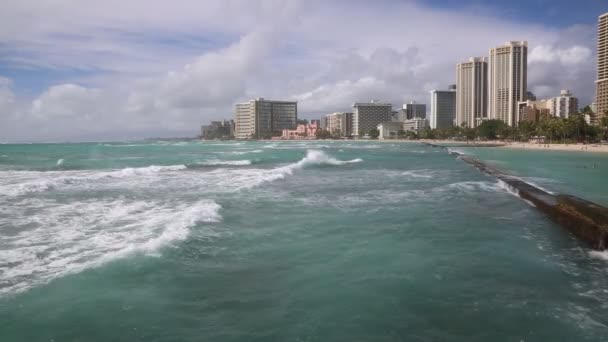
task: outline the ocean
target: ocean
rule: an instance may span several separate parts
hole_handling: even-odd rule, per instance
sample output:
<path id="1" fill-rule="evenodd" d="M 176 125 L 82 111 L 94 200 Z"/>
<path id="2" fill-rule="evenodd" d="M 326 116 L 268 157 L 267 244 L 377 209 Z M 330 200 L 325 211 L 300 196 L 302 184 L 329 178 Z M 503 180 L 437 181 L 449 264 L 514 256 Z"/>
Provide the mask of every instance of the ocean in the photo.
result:
<path id="1" fill-rule="evenodd" d="M 594 252 L 500 183 L 444 151 L 417 143 L 334 141 L 284 142 L 152 142 L 0 145 L 0 341 L 484 341 L 608 341 L 608 253 Z M 608 154 L 454 147 L 551 191 L 570 193 L 608 206 Z"/>

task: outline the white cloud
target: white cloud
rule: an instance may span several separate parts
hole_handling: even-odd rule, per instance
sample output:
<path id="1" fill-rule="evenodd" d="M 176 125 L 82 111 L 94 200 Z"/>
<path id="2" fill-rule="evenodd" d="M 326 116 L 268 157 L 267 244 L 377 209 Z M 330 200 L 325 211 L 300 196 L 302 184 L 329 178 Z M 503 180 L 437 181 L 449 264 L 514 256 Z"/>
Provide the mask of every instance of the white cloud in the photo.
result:
<path id="1" fill-rule="evenodd" d="M 570 88 L 588 103 L 593 93 L 594 44 L 592 27 L 581 25 L 561 30 L 505 21 L 489 12 L 483 16 L 425 8 L 409 2 L 371 6 L 365 2 L 275 1 L 186 1 L 171 3 L 136 0 L 127 2 L 115 0 L 85 4 L 81 1 L 59 0 L 50 4 L 28 1 L 6 4 L 0 14 L 0 43 L 5 49 L 0 61 L 9 67 L 67 71 L 68 75 L 32 99 L 22 96 L 17 99 L 8 80 L 0 78 L 0 109 L 10 113 L 11 124 L 0 125 L 0 139 L 101 139 L 119 131 L 125 137 L 196 134 L 199 125 L 209 120 L 231 117 L 234 102 L 254 97 L 299 99 L 301 115 L 317 115 L 336 110 L 348 110 L 353 102 L 374 99 L 391 101 L 396 108 L 407 101 L 428 102 L 428 90 L 445 88 L 455 82 L 455 64 L 471 56 L 487 55 L 489 48 L 509 40 L 530 40 L 529 88 L 543 96 L 556 96 L 561 88 Z M 70 74 L 72 70 L 86 71 L 87 75 Z"/>
<path id="2" fill-rule="evenodd" d="M 552 47 L 554 46 L 539 45 L 532 49 L 529 58 L 529 63 L 546 63 L 559 62 L 565 65 L 575 65 L 585 63 L 589 63 L 592 55 L 591 49 L 587 47 L 577 45 L 563 49 Z"/>
<path id="3" fill-rule="evenodd" d="M 0 113 L 2 116 L 6 115 L 10 112 L 12 112 L 13 107 L 15 103 L 15 96 L 11 88 L 13 82 L 9 79 L 4 77 L 0 77 Z"/>

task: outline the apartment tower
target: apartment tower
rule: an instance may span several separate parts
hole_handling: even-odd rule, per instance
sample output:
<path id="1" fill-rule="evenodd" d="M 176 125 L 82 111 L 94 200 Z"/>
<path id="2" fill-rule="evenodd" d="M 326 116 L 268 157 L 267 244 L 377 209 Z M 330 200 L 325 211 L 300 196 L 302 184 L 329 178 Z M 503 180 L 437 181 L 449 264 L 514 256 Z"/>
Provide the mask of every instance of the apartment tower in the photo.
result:
<path id="1" fill-rule="evenodd" d="M 511 41 L 499 46 L 491 49 L 488 64 L 489 71 L 488 88 L 488 118 L 501 120 L 511 126 L 516 126 L 519 120 L 518 103 L 526 100 L 527 86 L 527 41 Z"/>
<path id="2" fill-rule="evenodd" d="M 472 57 L 466 62 L 457 64 L 456 87 L 456 110 L 454 126 L 476 127 L 477 122 L 481 120 L 487 116 L 487 88 L 488 66 L 487 59 L 482 57 Z"/>
<path id="3" fill-rule="evenodd" d="M 351 136 L 352 132 L 353 113 L 341 112 L 337 112 L 335 113 L 328 114 L 325 116 L 326 120 L 326 128 L 333 136 L 347 137 Z"/>
<path id="4" fill-rule="evenodd" d="M 596 112 L 598 117 L 604 116 L 608 110 L 608 13 L 603 13 L 598 20 L 598 38 L 597 53 L 598 59 L 597 63 L 598 71 L 597 69 L 596 92 Z"/>
<path id="5" fill-rule="evenodd" d="M 353 105 L 352 126 L 352 136 L 361 136 L 367 134 L 371 129 L 376 129 L 378 124 L 388 121 L 391 121 L 392 113 L 392 104 L 388 103 L 380 103 L 376 101 L 372 101 L 368 103 L 356 103 Z"/>
<path id="6" fill-rule="evenodd" d="M 235 138 L 239 139 L 264 138 L 269 138 L 273 136 L 280 136 L 284 129 L 292 130 L 296 128 L 297 120 L 297 102 L 285 101 L 274 101 L 259 98 L 243 103 L 235 104 Z"/>

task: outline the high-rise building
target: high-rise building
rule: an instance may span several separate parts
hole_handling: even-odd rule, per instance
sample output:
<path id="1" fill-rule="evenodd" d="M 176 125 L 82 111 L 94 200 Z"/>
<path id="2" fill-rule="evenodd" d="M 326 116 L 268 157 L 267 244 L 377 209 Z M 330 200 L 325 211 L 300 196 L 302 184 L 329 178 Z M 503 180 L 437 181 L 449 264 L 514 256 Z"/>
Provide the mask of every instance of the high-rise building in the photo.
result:
<path id="1" fill-rule="evenodd" d="M 297 122 L 297 102 L 287 101 L 274 101 L 258 98 L 244 103 L 236 104 L 235 113 L 235 138 L 239 139 L 260 138 L 269 138 L 273 136 L 280 136 L 284 129 L 295 129 Z"/>
<path id="2" fill-rule="evenodd" d="M 571 115 L 575 114 L 578 110 L 578 98 L 574 97 L 569 90 L 561 90 L 560 96 L 550 99 L 550 115 L 563 118 L 567 118 Z"/>
<path id="3" fill-rule="evenodd" d="M 426 104 L 418 104 L 413 101 L 409 101 L 411 103 L 403 104 L 402 109 L 393 113 L 393 121 L 402 122 L 415 118 L 426 118 Z"/>
<path id="4" fill-rule="evenodd" d="M 418 133 L 422 130 L 428 126 L 428 122 L 426 119 L 422 118 L 416 118 L 407 120 L 403 123 L 403 127 L 404 131 L 414 131 Z"/>
<path id="5" fill-rule="evenodd" d="M 597 53 L 598 59 L 597 63 L 598 71 L 597 69 L 596 92 L 596 117 L 601 117 L 605 115 L 608 110 L 608 13 L 604 13 L 598 17 L 598 34 Z"/>
<path id="6" fill-rule="evenodd" d="M 457 64 L 456 87 L 456 103 L 455 126 L 475 127 L 478 121 L 487 116 L 487 93 L 488 89 L 487 85 L 488 67 L 487 59 L 482 57 L 472 57 L 466 62 Z"/>
<path id="7" fill-rule="evenodd" d="M 488 93 L 488 118 L 501 120 L 511 126 L 516 126 L 519 120 L 518 103 L 526 100 L 527 86 L 527 41 L 510 41 L 500 46 L 490 49 L 490 55 L 488 65 L 489 72 Z"/>
<path id="8" fill-rule="evenodd" d="M 220 121 L 211 121 L 210 125 L 205 125 L 201 126 L 201 139 L 228 139 L 234 136 L 234 120 L 222 120 Z"/>
<path id="9" fill-rule="evenodd" d="M 353 113 L 341 112 L 338 112 L 329 114 L 325 115 L 326 121 L 326 130 L 330 132 L 333 136 L 347 137 L 352 135 L 352 131 Z"/>
<path id="10" fill-rule="evenodd" d="M 431 129 L 435 129 L 439 128 L 441 129 L 453 126 L 456 112 L 456 89 L 455 87 L 449 90 L 433 90 L 430 92 L 431 96 L 431 110 L 429 120 L 429 125 Z"/>
<path id="11" fill-rule="evenodd" d="M 367 103 L 355 103 L 353 106 L 353 122 L 352 133 L 354 136 L 365 135 L 372 129 L 376 129 L 378 124 L 382 122 L 391 121 L 392 111 L 392 104 L 388 103 L 381 103 L 374 101 Z"/>
<path id="12" fill-rule="evenodd" d="M 319 128 L 323 130 L 326 130 L 327 128 L 327 118 L 326 116 L 322 116 L 320 120 L 320 124 Z"/>
<path id="13" fill-rule="evenodd" d="M 405 110 L 406 120 L 408 120 L 416 118 L 422 118 L 422 119 L 426 118 L 426 104 L 418 104 L 413 101 L 410 101 L 410 103 L 404 105 L 403 108 Z"/>

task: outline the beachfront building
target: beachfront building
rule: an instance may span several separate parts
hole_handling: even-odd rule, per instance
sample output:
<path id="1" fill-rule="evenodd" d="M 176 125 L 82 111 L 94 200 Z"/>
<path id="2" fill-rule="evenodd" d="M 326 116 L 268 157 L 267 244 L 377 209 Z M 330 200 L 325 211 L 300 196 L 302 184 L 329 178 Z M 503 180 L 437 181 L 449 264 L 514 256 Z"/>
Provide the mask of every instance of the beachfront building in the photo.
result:
<path id="1" fill-rule="evenodd" d="M 409 119 L 420 118 L 426 118 L 426 104 L 418 104 L 414 101 L 410 101 L 408 104 L 404 104 L 403 108 L 405 113 L 405 119 L 399 121 L 411 120 Z"/>
<path id="2" fill-rule="evenodd" d="M 597 115 L 594 117 L 600 117 L 605 115 L 606 111 L 608 111 L 608 12 L 599 16 L 598 21 L 597 64 L 597 80 L 595 81 L 596 85 L 596 111 Z"/>
<path id="3" fill-rule="evenodd" d="M 518 102 L 518 106 L 519 122 L 527 121 L 534 122 L 538 122 L 542 116 L 546 117 L 551 115 L 552 100 L 538 100 L 534 101 L 530 100 Z"/>
<path id="4" fill-rule="evenodd" d="M 510 41 L 500 46 L 490 49 L 490 55 L 488 63 L 488 118 L 501 120 L 511 126 L 516 126 L 519 120 L 518 115 L 518 103 L 522 101 L 526 101 L 527 85 L 527 41 Z"/>
<path id="5" fill-rule="evenodd" d="M 403 130 L 404 122 L 394 121 L 381 122 L 377 127 L 379 134 L 378 139 L 383 140 L 390 139 L 394 139 L 398 138 L 399 132 Z"/>
<path id="6" fill-rule="evenodd" d="M 560 95 L 561 96 L 550 99 L 550 115 L 562 118 L 567 118 L 571 115 L 576 114 L 578 110 L 578 98 L 574 97 L 569 90 L 561 90 Z"/>
<path id="7" fill-rule="evenodd" d="M 298 124 L 295 130 L 284 129 L 282 132 L 281 139 L 288 140 L 296 139 L 297 140 L 315 139 L 319 128 L 318 124 L 318 120 L 313 120 L 308 124 Z"/>
<path id="8" fill-rule="evenodd" d="M 417 133 L 418 133 L 422 130 L 428 127 L 428 120 L 421 118 L 415 118 L 413 119 L 407 120 L 403 122 L 403 126 L 402 126 L 404 131 L 413 131 Z"/>
<path id="9" fill-rule="evenodd" d="M 444 129 L 452 126 L 455 119 L 456 109 L 456 85 L 451 85 L 448 90 L 434 90 L 430 91 L 431 96 L 431 100 L 430 104 L 431 108 L 429 119 L 429 125 L 431 129 Z"/>
<path id="10" fill-rule="evenodd" d="M 488 69 L 487 58 L 481 57 L 471 57 L 468 61 L 456 64 L 456 101 L 455 126 L 476 127 L 478 122 L 487 116 L 487 93 L 488 89 L 487 85 Z"/>
<path id="11" fill-rule="evenodd" d="M 259 98 L 243 103 L 235 104 L 235 138 L 239 139 L 268 138 L 281 135 L 283 130 L 292 130 L 296 128 L 297 120 L 297 102 L 291 101 L 278 101 L 266 100 L 263 98 Z"/>
<path id="12" fill-rule="evenodd" d="M 319 128 L 325 130 L 326 130 L 327 126 L 327 118 L 328 117 L 324 116 L 322 118 L 321 116 Z"/>
<path id="13" fill-rule="evenodd" d="M 210 125 L 205 125 L 201 126 L 201 133 L 200 138 L 204 140 L 213 139 L 231 139 L 234 135 L 234 120 L 222 120 L 220 121 L 211 121 Z"/>
<path id="14" fill-rule="evenodd" d="M 391 121 L 392 109 L 392 104 L 388 103 L 381 103 L 373 100 L 368 103 L 356 103 L 353 105 L 352 124 L 352 136 L 362 136 L 369 133 L 370 130 L 376 129 L 378 124 L 382 122 Z"/>
<path id="15" fill-rule="evenodd" d="M 334 113 L 328 114 L 325 116 L 326 120 L 326 130 L 336 137 L 348 137 L 352 135 L 353 129 L 353 113 L 345 112 L 336 112 Z"/>

